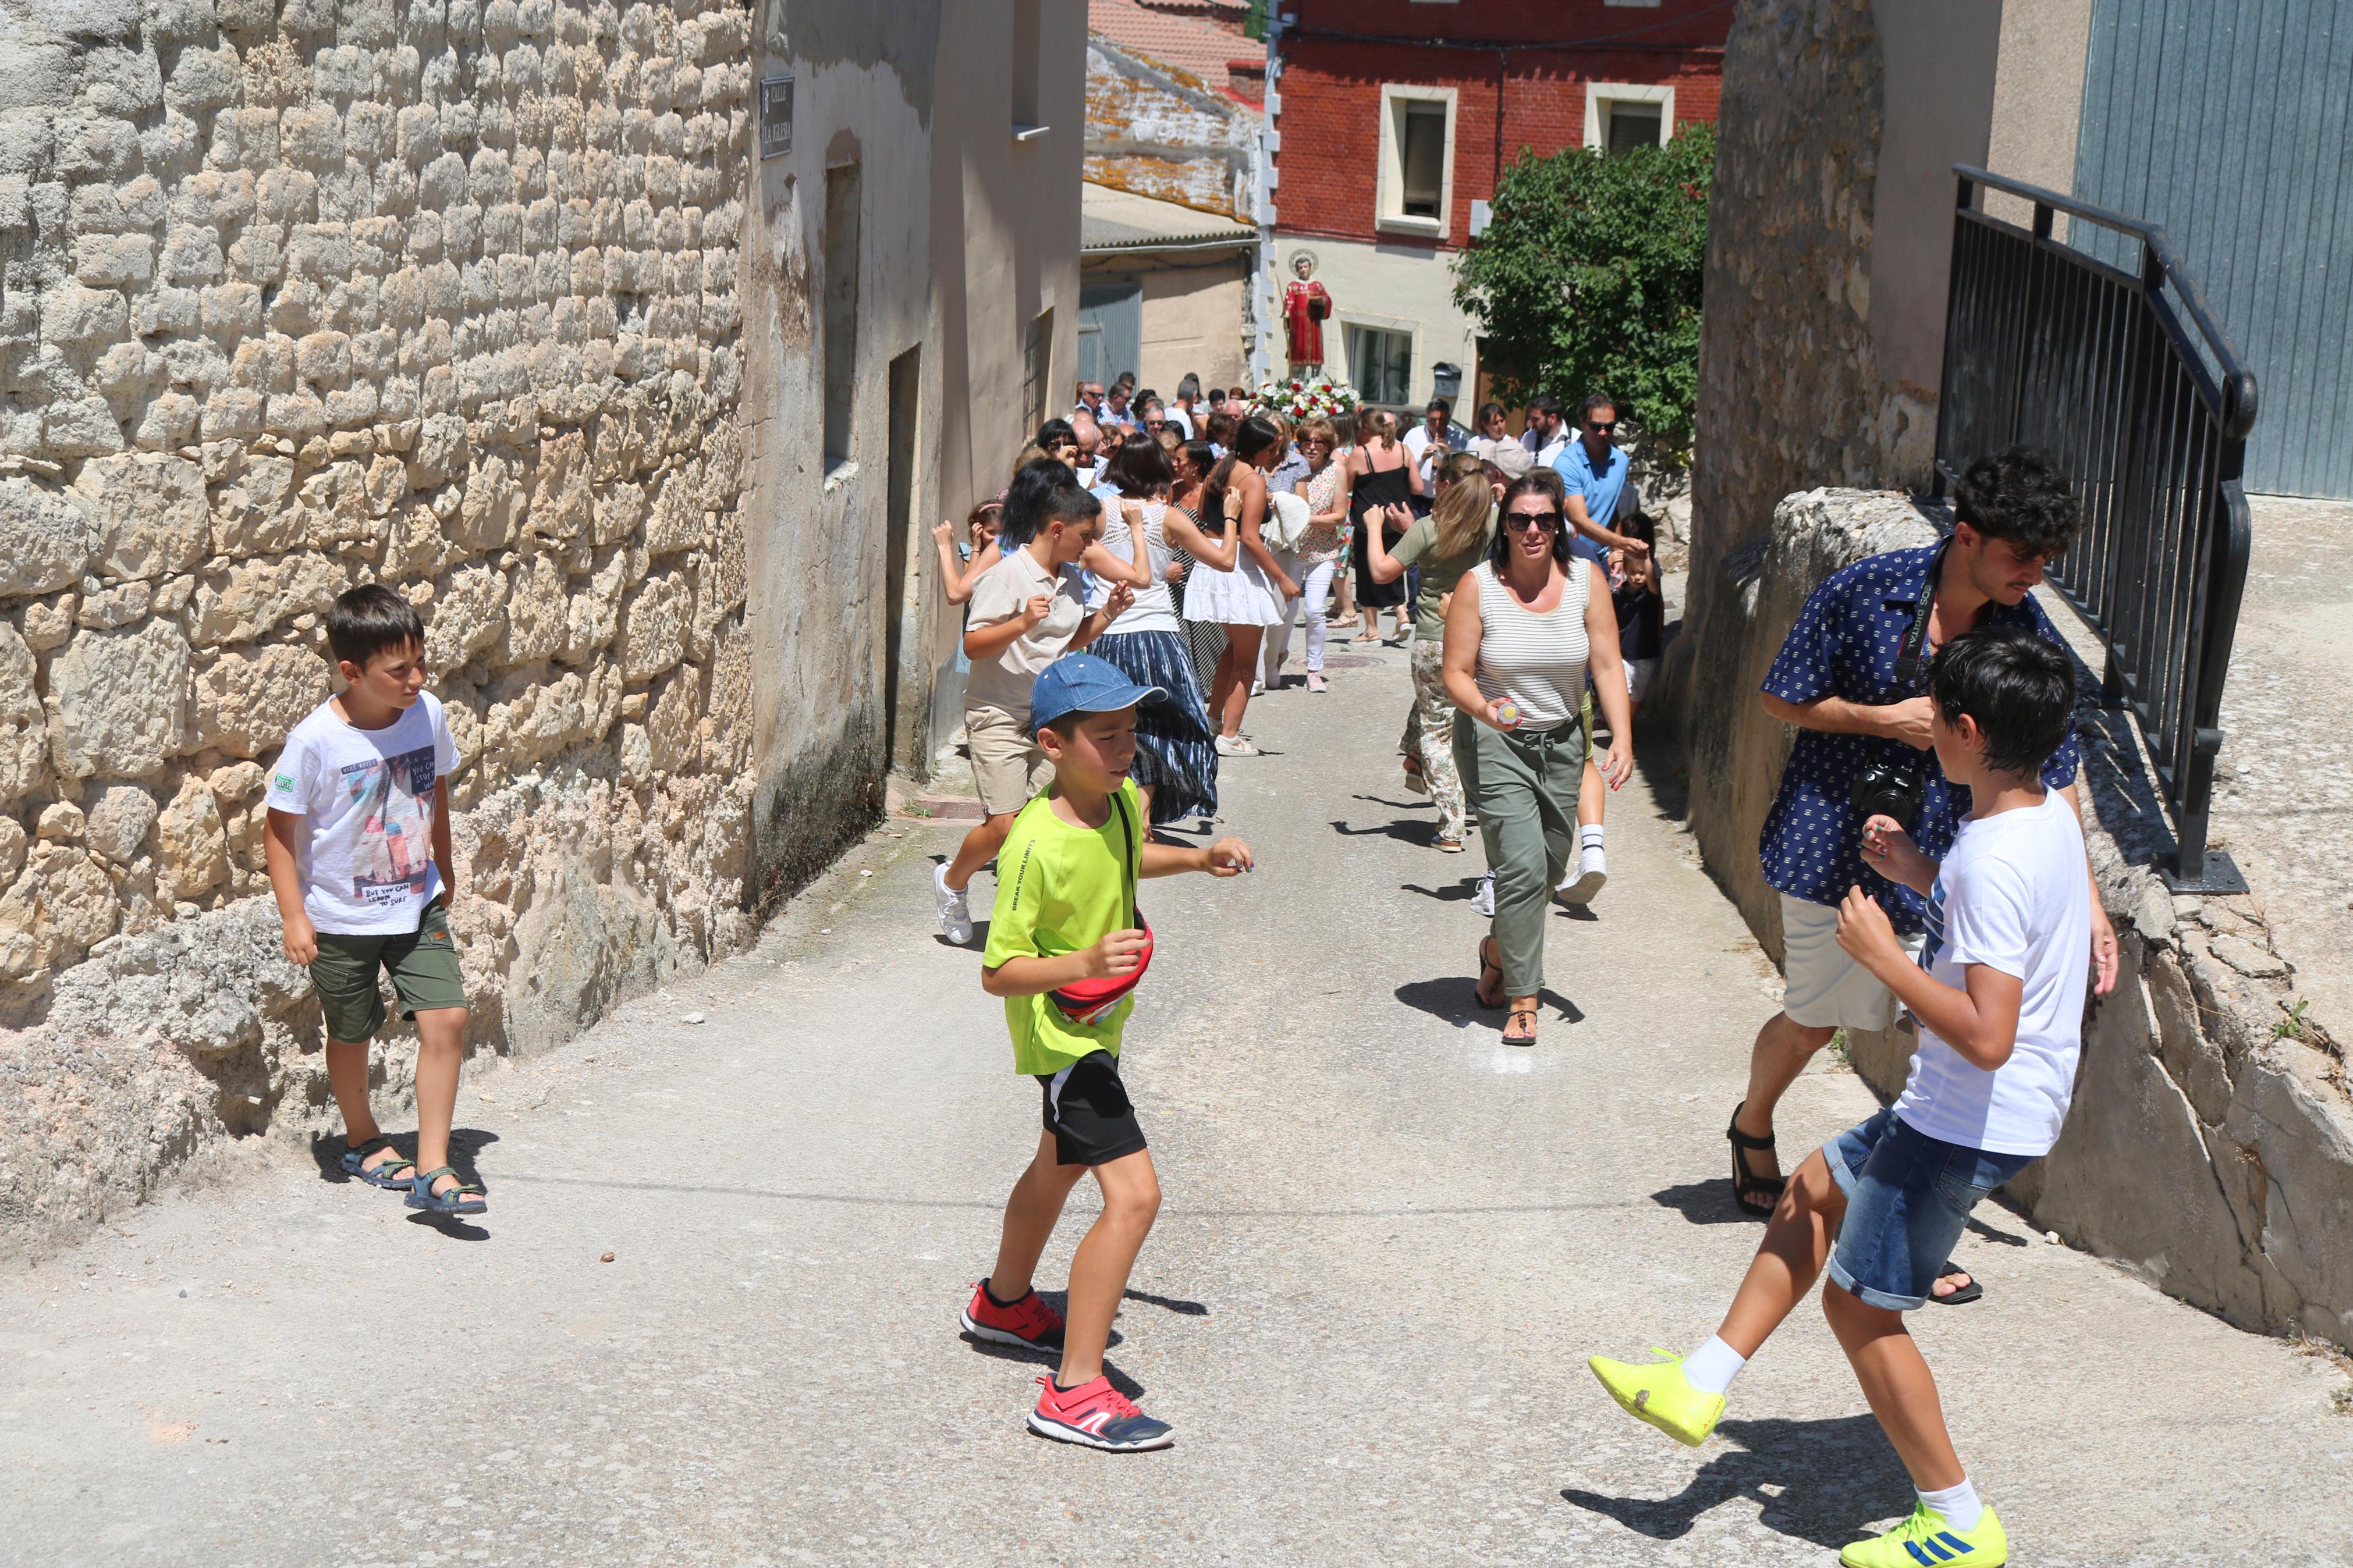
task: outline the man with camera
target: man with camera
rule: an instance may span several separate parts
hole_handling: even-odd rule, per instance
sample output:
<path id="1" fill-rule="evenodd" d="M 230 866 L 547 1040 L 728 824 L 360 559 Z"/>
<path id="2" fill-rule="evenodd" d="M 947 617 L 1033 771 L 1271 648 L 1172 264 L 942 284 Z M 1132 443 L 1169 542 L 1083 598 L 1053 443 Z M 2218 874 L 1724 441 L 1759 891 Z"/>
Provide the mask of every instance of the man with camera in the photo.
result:
<path id="1" fill-rule="evenodd" d="M 2081 526 L 2067 475 L 2042 451 L 2016 445 L 1972 463 L 1955 488 L 1955 531 L 1939 544 L 1873 555 L 1835 573 L 1810 595 L 1761 688 L 1766 712 L 1799 730 L 1759 841 L 1765 880 L 1780 893 L 1787 983 L 1782 1011 L 1762 1026 L 1753 1046 L 1748 1090 L 1729 1125 L 1736 1202 L 1748 1215 L 1768 1216 L 1784 1186 L 1774 1151 L 1772 1110 L 1811 1057 L 1841 1029 L 1885 1030 L 1895 1019 L 1893 994 L 1837 945 L 1837 905 L 1855 885 L 1876 899 L 1915 955 L 1926 928 L 1928 900 L 1867 869 L 1860 851 L 1864 823 L 1881 814 L 1903 823 L 1925 856 L 1943 858 L 1971 805 L 1966 790 L 1947 784 L 1930 748 L 1926 659 L 1947 638 L 1984 626 L 2018 625 L 2064 646 L 2031 593 Z M 2097 993 L 2115 986 L 2117 942 L 2094 885 L 2092 918 Z M 2076 805 L 2077 744 L 2072 735 L 2043 768 L 2043 783 Z M 1965 1273 L 1949 1269 L 1935 1287 L 1939 1302 L 1975 1300 L 1983 1292 Z"/>

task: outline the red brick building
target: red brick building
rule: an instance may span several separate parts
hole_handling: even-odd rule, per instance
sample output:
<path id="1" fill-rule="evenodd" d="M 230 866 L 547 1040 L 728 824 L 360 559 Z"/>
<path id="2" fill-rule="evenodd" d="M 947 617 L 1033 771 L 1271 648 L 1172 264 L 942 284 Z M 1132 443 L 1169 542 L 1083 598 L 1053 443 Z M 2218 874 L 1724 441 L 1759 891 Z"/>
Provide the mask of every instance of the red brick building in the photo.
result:
<path id="1" fill-rule="evenodd" d="M 1431 396 L 1445 365 L 1466 389 L 1476 385 L 1474 328 L 1452 304 L 1452 256 L 1475 237 L 1503 168 L 1525 149 L 1542 156 L 1575 145 L 1613 149 L 1662 141 L 1683 122 L 1715 121 L 1732 5 L 1705 0 L 1275 0 L 1274 72 L 1267 104 L 1272 132 L 1275 287 L 1291 279 L 1293 256 L 1310 251 L 1335 307 L 1324 341 L 1327 365 L 1376 401 L 1416 405 Z"/>

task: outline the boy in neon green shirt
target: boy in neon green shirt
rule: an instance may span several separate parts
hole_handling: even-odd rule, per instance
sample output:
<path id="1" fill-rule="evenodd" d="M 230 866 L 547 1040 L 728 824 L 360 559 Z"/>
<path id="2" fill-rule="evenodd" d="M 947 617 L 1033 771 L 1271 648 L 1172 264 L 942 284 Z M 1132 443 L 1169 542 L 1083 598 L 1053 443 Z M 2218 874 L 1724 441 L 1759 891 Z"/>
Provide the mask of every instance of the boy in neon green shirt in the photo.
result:
<path id="1" fill-rule="evenodd" d="M 1250 847 L 1231 837 L 1202 849 L 1155 844 L 1130 770 L 1135 752 L 1135 708 L 1166 693 L 1134 684 L 1102 658 L 1074 653 L 1042 670 L 1031 689 L 1031 722 L 1055 769 L 1055 786 L 1019 812 L 999 853 L 997 893 L 983 963 L 984 989 L 1004 998 L 1017 1070 L 1039 1079 L 1045 1121 L 1035 1154 L 1007 1203 L 996 1269 L 976 1285 L 961 1323 L 975 1339 L 1060 1351 L 1061 1359 L 1027 1424 L 1046 1436 L 1116 1452 L 1166 1447 L 1173 1441 L 1168 1425 L 1145 1415 L 1109 1384 L 1101 1365 L 1112 1321 L 1160 1200 L 1156 1173 L 1117 1068 L 1123 1028 L 1153 944 L 1134 902 L 1138 879 L 1198 870 L 1227 879 L 1251 868 Z M 1092 1168 L 1103 1194 L 1103 1213 L 1080 1245 L 1070 1269 L 1068 1323 L 1036 1296 L 1030 1278 L 1071 1188 Z"/>

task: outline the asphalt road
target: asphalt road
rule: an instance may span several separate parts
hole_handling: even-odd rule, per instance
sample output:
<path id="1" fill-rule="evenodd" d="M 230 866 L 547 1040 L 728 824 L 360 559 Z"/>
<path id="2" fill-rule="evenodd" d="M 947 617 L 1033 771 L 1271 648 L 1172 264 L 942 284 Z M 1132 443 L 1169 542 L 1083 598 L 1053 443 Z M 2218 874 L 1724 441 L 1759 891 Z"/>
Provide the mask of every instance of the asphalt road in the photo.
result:
<path id="1" fill-rule="evenodd" d="M 1036 1090 L 1012 1075 L 997 1005 L 978 991 L 976 958 L 932 938 L 927 876 L 955 825 L 893 823 L 779 917 L 758 949 L 543 1058 L 471 1074 L 459 1116 L 493 1205 L 479 1226 L 413 1221 L 393 1195 L 327 1178 L 302 1151 L 254 1147 L 235 1181 L 168 1194 L 78 1250 L 0 1278 L 0 1332 L 15 1370 L 0 1410 L 0 1561 L 32 1563 L 1820 1563 L 1911 1499 L 1819 1315 L 1802 1310 L 1743 1377 L 1718 1437 L 1687 1451 L 1618 1413 L 1581 1360 L 1704 1339 L 1759 1234 L 1728 1205 L 1723 1130 L 1773 974 L 1641 778 L 1611 804 L 1611 883 L 1587 921 L 1556 917 L 1541 1045 L 1514 1051 L 1469 1001 L 1476 855 L 1434 854 L 1429 806 L 1400 792 L 1390 748 L 1404 699 L 1398 653 L 1314 698 L 1294 689 L 1252 708 L 1264 758 L 1228 764 L 1228 819 L 1261 853 L 1254 876 L 1155 883 L 1147 901 L 1161 944 L 1125 1058 L 1166 1194 L 1111 1361 L 1179 1438 L 1167 1453 L 1114 1458 L 1045 1443 L 1022 1429 L 1040 1367 L 962 1342 L 955 1311 L 992 1255 L 999 1204 L 1036 1136 Z M 2034 1564 L 2353 1563 L 2353 1417 L 2334 1411 L 2335 1368 L 2190 1310 L 1989 1205 L 1959 1253 L 1988 1282 L 1984 1303 L 1918 1315 L 1965 1459 Z M 1861 1081 L 1824 1063 L 1786 1102 L 1789 1157 L 1873 1108 Z M 1040 1275 L 1054 1282 L 1092 1210 L 1082 1189 Z"/>

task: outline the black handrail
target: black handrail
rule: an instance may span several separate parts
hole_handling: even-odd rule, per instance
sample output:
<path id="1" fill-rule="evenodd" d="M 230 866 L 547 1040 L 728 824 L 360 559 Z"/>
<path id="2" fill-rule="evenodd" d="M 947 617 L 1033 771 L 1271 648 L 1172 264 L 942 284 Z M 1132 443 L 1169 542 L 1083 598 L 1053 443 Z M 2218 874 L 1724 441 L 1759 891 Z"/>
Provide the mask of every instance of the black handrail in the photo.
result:
<path id="1" fill-rule="evenodd" d="M 2103 688 L 2110 703 L 2129 707 L 2150 753 L 2178 846 L 2168 881 L 2181 890 L 2241 891 L 2246 887 L 2228 856 L 2206 848 L 2220 707 L 2247 568 L 2251 532 L 2242 481 L 2245 441 L 2257 410 L 2257 388 L 2163 231 L 2156 226 L 1967 164 L 1954 164 L 1957 193 L 1936 452 L 1940 486 L 1974 458 L 2018 440 L 2052 449 L 2073 479 L 2086 520 L 2079 542 L 2051 567 L 2052 581 L 2097 631 L 2106 649 Z M 2130 275 L 2053 237 L 2055 213 L 2061 213 L 2139 241 L 2140 272 Z M 1977 205 L 1979 192 L 2000 190 L 2032 205 L 2031 229 L 1988 215 Z"/>

